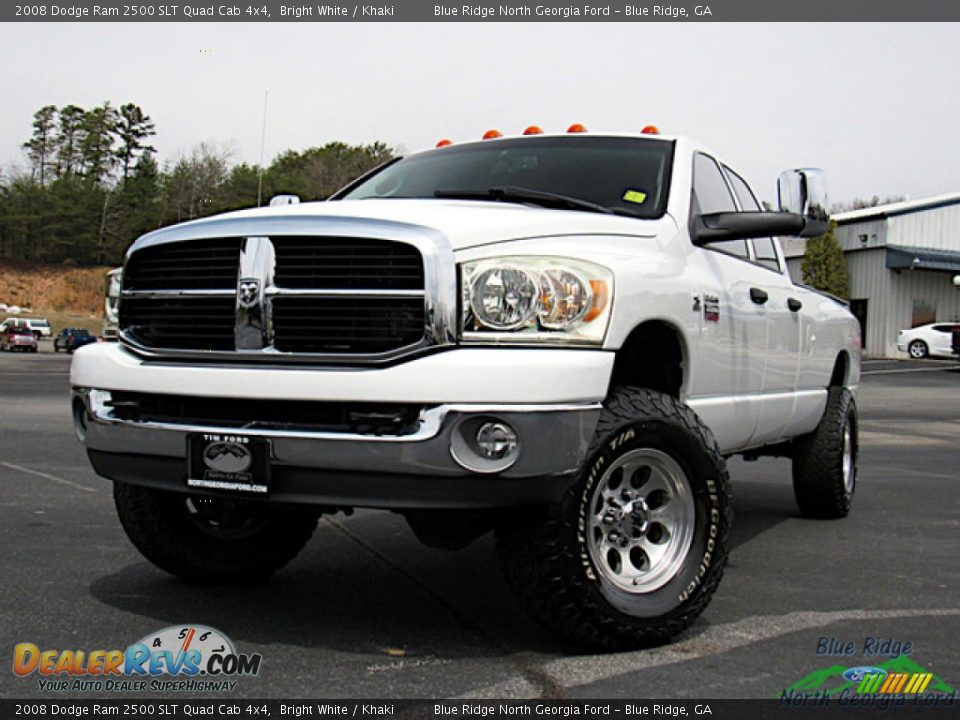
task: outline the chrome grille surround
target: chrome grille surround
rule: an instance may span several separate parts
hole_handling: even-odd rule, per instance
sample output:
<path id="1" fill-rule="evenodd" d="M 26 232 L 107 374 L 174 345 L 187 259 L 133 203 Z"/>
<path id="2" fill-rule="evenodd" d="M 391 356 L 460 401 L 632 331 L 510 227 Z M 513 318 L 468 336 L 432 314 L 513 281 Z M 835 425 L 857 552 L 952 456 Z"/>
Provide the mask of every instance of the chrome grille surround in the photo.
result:
<path id="1" fill-rule="evenodd" d="M 138 251 L 164 244 L 234 237 L 242 241 L 236 287 L 232 289 L 196 289 L 130 290 L 125 286 L 121 295 L 121 313 L 124 299 L 146 299 L 235 298 L 234 349 L 201 350 L 186 348 L 164 348 L 147 346 L 125 327 L 120 327 L 119 338 L 132 352 L 149 359 L 176 359 L 230 362 L 263 362 L 333 364 L 372 364 L 389 362 L 456 343 L 457 281 L 452 247 L 444 235 L 433 229 L 411 224 L 354 218 L 294 216 L 290 217 L 238 217 L 234 216 L 187 223 L 153 232 L 137 240 L 127 252 L 126 265 Z M 279 298 L 352 299 L 358 301 L 423 300 L 423 334 L 417 341 L 379 352 L 284 352 L 274 345 L 273 300 Z M 279 287 L 275 284 L 276 254 L 273 241 L 286 237 L 315 237 L 319 243 L 329 238 L 400 242 L 416 248 L 423 261 L 423 289 L 315 289 Z"/>

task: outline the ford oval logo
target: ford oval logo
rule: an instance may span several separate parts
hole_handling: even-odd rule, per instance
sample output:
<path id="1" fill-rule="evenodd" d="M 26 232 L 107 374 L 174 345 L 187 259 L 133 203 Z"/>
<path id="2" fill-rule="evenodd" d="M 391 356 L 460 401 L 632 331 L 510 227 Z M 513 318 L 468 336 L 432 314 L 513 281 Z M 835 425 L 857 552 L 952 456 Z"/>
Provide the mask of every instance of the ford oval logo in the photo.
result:
<path id="1" fill-rule="evenodd" d="M 855 682 L 861 681 L 866 675 L 877 674 L 887 675 L 887 671 L 881 668 L 872 666 L 860 666 L 847 669 L 843 674 L 843 678 L 848 681 Z"/>
<path id="2" fill-rule="evenodd" d="M 242 445 L 231 442 L 214 442 L 207 446 L 203 453 L 203 460 L 207 467 L 213 470 L 224 473 L 239 473 L 247 470 L 253 461 L 250 451 Z"/>

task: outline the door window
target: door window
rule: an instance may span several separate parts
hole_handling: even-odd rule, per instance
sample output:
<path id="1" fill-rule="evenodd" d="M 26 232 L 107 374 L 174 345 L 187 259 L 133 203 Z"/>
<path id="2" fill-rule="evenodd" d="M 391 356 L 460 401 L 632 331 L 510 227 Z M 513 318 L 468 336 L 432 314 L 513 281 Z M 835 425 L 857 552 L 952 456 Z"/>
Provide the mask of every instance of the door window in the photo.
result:
<path id="1" fill-rule="evenodd" d="M 721 212 L 736 212 L 736 205 L 717 163 L 707 156 L 699 153 L 694 156 L 694 197 L 699 213 L 706 214 Z M 712 250 L 718 250 L 745 259 L 750 259 L 749 244 L 742 239 L 712 243 L 708 247 Z"/>

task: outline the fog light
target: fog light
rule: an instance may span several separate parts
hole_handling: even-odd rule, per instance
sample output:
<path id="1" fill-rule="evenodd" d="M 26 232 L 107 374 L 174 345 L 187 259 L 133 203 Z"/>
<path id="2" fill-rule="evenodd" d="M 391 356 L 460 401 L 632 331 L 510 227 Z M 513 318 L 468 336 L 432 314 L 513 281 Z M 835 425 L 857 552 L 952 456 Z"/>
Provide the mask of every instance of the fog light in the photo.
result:
<path id="1" fill-rule="evenodd" d="M 515 431 L 507 424 L 500 422 L 485 422 L 477 431 L 476 440 L 478 448 L 483 456 L 488 459 L 497 460 L 513 453 L 517 446 L 517 436 Z"/>

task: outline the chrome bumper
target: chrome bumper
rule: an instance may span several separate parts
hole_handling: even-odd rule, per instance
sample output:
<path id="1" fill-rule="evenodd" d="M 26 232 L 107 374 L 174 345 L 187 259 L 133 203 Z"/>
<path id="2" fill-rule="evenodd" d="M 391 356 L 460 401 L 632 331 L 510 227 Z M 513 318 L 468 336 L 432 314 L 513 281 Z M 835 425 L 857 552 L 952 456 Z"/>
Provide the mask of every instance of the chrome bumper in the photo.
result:
<path id="1" fill-rule="evenodd" d="M 193 433 L 227 433 L 270 438 L 271 447 L 272 500 L 284 502 L 381 507 L 467 507 L 498 506 L 559 499 L 583 461 L 601 410 L 600 403 L 542 405 L 526 404 L 449 404 L 425 408 L 420 414 L 416 429 L 410 434 L 391 436 L 235 427 L 134 421 L 115 417 L 108 390 L 74 388 L 74 415 L 78 436 L 85 445 L 97 472 L 110 479 L 185 491 L 187 436 Z M 481 417 L 507 422 L 519 437 L 515 459 L 506 469 L 491 472 L 471 459 L 463 441 Z"/>

